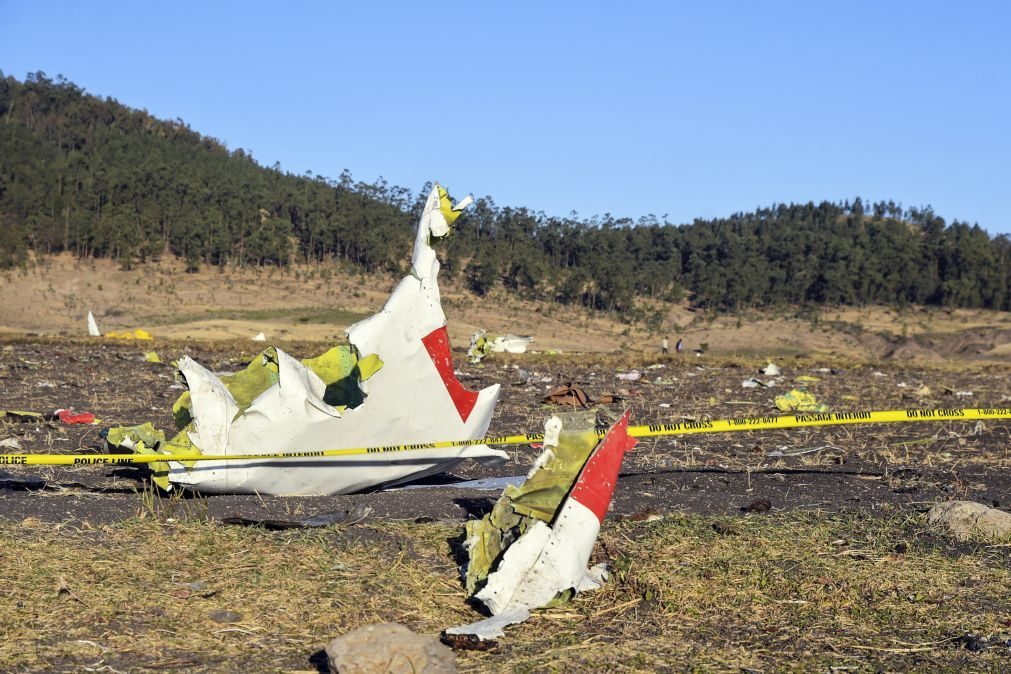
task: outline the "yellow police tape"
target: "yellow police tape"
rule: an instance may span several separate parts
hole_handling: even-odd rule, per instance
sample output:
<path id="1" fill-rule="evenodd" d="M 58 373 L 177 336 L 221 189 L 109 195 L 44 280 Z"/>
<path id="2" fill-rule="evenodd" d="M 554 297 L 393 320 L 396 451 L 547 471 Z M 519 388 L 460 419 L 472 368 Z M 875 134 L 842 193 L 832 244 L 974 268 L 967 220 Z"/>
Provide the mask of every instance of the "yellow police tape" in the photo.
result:
<path id="1" fill-rule="evenodd" d="M 919 409 L 884 411 L 800 414 L 783 416 L 744 417 L 716 420 L 689 421 L 628 427 L 628 435 L 637 438 L 826 426 L 861 424 L 936 421 L 969 421 L 991 419 L 1011 419 L 1011 407 L 974 409 Z M 179 462 L 218 460 L 237 461 L 303 459 L 311 459 L 470 446 L 478 444 L 497 445 L 515 445 L 543 441 L 543 434 L 525 434 L 519 435 L 488 437 L 481 439 L 309 451 L 224 455 L 189 453 L 80 455 L 76 454 L 0 454 L 0 465 L 77 465 L 100 464 L 139 464 L 170 460 Z"/>

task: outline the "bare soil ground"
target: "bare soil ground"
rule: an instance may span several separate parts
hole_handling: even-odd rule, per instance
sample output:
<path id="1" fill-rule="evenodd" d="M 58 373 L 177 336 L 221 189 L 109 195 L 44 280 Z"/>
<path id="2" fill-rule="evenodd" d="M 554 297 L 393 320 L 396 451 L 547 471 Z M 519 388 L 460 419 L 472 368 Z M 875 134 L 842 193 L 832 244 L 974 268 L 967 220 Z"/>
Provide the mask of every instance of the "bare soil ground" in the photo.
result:
<path id="1" fill-rule="evenodd" d="M 334 341 L 348 325 L 380 309 L 397 279 L 390 276 L 360 276 L 330 264 L 286 268 L 206 269 L 189 275 L 176 260 L 164 260 L 124 272 L 113 260 L 81 260 L 66 255 L 40 258 L 24 268 L 0 273 L 0 333 L 75 336 L 86 335 L 85 317 L 91 309 L 103 331 L 143 328 L 162 339 L 245 340 L 262 331 L 270 341 Z M 822 355 L 861 360 L 880 358 L 905 362 L 944 362 L 954 358 L 1007 362 L 1011 353 L 1011 313 L 978 310 L 868 308 L 780 309 L 744 311 L 737 315 L 710 315 L 684 303 L 644 302 L 642 309 L 658 313 L 662 320 L 652 326 L 624 324 L 612 316 L 541 302 L 524 301 L 499 290 L 482 299 L 464 289 L 461 277 L 450 278 L 444 273 L 440 279 L 451 339 L 458 346 L 467 345 L 471 334 L 481 327 L 496 335 L 508 332 L 536 337 L 533 349 L 589 353 L 657 353 L 662 335 L 669 335 L 672 346 L 680 335 L 689 354 L 700 347 L 712 355 L 751 357 Z"/>
<path id="2" fill-rule="evenodd" d="M 820 428 L 646 440 L 626 458 L 614 503 L 594 556 L 615 570 L 611 584 L 514 628 L 494 651 L 458 653 L 462 671 L 851 670 L 1006 670 L 1011 663 L 1010 545 L 955 543 L 925 525 L 922 514 L 933 502 L 967 498 L 1006 508 L 1011 504 L 1011 422 L 987 421 Z M 400 621 L 426 634 L 479 618 L 458 582 L 462 520 L 485 512 L 499 493 L 444 486 L 328 498 L 208 497 L 163 496 L 151 488 L 142 469 L 102 467 L 24 469 L 6 466 L 0 477 L 0 625 L 7 637 L 0 645 L 0 663 L 8 671 L 323 671 L 320 652 L 329 638 L 369 622 Z M 494 357 L 481 366 L 466 365 L 456 353 L 462 380 L 472 388 L 504 384 L 491 435 L 537 431 L 554 408 L 539 403 L 547 388 L 561 381 L 579 382 L 592 397 L 615 392 L 626 400 L 600 410 L 611 415 L 631 404 L 634 424 L 774 413 L 771 399 L 810 376 L 803 384 L 836 412 L 927 407 L 1006 407 L 1011 399 L 1011 367 L 999 361 L 909 365 L 826 356 L 779 358 L 785 376 L 772 388 L 742 388 L 765 361 L 756 357 L 537 356 Z M 258 350 L 249 340 L 126 343 L 104 340 L 11 336 L 0 340 L 0 409 L 92 411 L 102 419 L 100 427 L 0 421 L 0 440 L 12 438 L 27 452 L 101 452 L 103 426 L 149 422 L 172 429 L 173 360 L 187 353 L 215 371 L 241 368 Z M 508 447 L 514 461 L 494 471 L 465 465 L 451 479 L 525 474 L 538 449 Z M 279 342 L 300 358 L 322 351 L 319 342 Z M 615 374 L 635 367 L 645 373 L 639 382 L 620 381 Z M 292 530 L 314 516 L 332 526 Z M 147 363 L 142 352 L 155 348 L 165 363 Z M 748 510 L 764 498 L 771 509 Z"/>

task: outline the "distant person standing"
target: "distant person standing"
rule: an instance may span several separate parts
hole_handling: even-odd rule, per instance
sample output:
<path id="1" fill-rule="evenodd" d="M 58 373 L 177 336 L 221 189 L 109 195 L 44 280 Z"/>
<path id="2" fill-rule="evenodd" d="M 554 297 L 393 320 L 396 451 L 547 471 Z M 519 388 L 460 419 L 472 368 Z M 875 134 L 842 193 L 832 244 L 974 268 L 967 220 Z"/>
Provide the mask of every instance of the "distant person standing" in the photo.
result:
<path id="1" fill-rule="evenodd" d="M 677 354 L 681 354 L 683 350 L 683 342 L 681 338 L 679 338 L 676 343 L 675 349 Z"/>
<path id="2" fill-rule="evenodd" d="M 662 354 L 667 354 L 669 351 L 669 346 L 668 337 L 664 336 L 661 343 Z"/>

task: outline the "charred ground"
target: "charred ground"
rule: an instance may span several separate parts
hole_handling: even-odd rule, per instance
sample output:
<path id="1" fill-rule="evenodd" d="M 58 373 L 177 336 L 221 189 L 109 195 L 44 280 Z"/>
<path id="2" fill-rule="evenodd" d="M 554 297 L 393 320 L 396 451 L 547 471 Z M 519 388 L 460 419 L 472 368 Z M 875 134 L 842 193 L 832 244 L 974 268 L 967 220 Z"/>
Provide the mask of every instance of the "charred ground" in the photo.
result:
<path id="1" fill-rule="evenodd" d="M 940 498 L 969 498 L 999 505 L 1010 494 L 1011 424 L 996 421 L 874 425 L 688 436 L 643 440 L 625 462 L 613 512 L 618 518 L 648 511 L 723 514 L 735 513 L 758 497 L 769 499 L 774 509 L 886 509 L 893 506 L 925 507 Z M 488 359 L 485 365 L 471 366 L 457 353 L 459 377 L 473 390 L 501 382 L 503 393 L 489 432 L 492 436 L 541 431 L 545 418 L 560 407 L 541 404 L 546 391 L 565 381 L 579 385 L 593 398 L 612 393 L 624 400 L 598 408 L 600 416 L 614 415 L 631 405 L 635 424 L 777 414 L 772 398 L 796 386 L 805 387 L 836 412 L 913 408 L 1006 406 L 1011 397 L 1007 368 L 993 365 L 938 369 L 894 365 L 848 364 L 801 359 L 783 362 L 784 376 L 776 379 L 758 374 L 759 361 L 711 360 L 689 356 L 630 362 L 617 357 L 535 356 Z M 170 405 L 181 391 L 171 362 L 186 353 L 215 371 L 237 371 L 257 353 L 246 344 L 159 343 L 154 346 L 111 342 L 30 340 L 6 342 L 0 355 L 0 408 L 47 412 L 67 407 L 94 412 L 103 422 L 97 426 L 69 426 L 54 420 L 40 423 L 5 422 L 0 433 L 16 439 L 26 453 L 104 452 L 103 427 L 151 422 L 168 432 L 174 428 Z M 438 519 L 461 518 L 498 494 L 433 485 L 453 480 L 524 474 L 539 451 L 528 446 L 507 447 L 514 460 L 495 471 L 468 463 L 443 480 L 429 480 L 430 488 L 330 498 L 202 497 L 196 499 L 210 517 L 280 518 L 371 507 L 373 516 L 400 519 L 423 516 Z M 12 519 L 31 516 L 59 522 L 69 519 L 102 523 L 137 515 L 137 493 L 149 489 L 144 468 L 79 466 L 67 468 L 7 469 L 0 482 L 7 490 L 2 516 Z M 287 347 L 300 358 L 317 353 L 319 345 L 293 344 Z M 635 369 L 643 373 L 640 381 L 622 381 L 615 374 Z M 143 351 L 156 347 L 164 363 L 147 363 Z M 773 387 L 743 388 L 741 382 L 754 376 Z M 146 503 L 164 507 L 165 496 L 153 493 Z M 818 381 L 795 382 L 796 377 L 815 377 Z"/>

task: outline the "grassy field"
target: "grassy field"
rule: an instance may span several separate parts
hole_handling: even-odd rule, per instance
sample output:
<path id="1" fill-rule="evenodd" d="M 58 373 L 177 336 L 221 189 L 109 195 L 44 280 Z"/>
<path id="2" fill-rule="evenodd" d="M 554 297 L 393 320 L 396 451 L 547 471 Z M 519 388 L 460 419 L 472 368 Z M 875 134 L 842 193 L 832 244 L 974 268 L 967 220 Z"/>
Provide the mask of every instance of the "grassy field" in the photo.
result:
<path id="1" fill-rule="evenodd" d="M 953 544 L 926 528 L 922 518 L 905 514 L 881 517 L 812 512 L 745 517 L 733 521 L 692 515 L 606 524 L 595 557 L 612 565 L 612 580 L 600 591 L 584 594 L 568 605 L 538 612 L 529 622 L 511 629 L 492 652 L 458 651 L 459 671 L 878 671 L 1007 671 L 1011 633 L 1011 544 Z M 467 603 L 454 560 L 462 530 L 455 526 L 387 522 L 356 528 L 284 533 L 226 526 L 200 518 L 199 503 L 169 519 L 152 510 L 119 524 L 97 528 L 53 527 L 30 521 L 0 525 L 0 555 L 5 573 L 0 628 L 5 636 L 0 651 L 6 671 L 317 671 L 327 639 L 365 624 L 396 621 L 428 634 L 480 617 Z"/>

